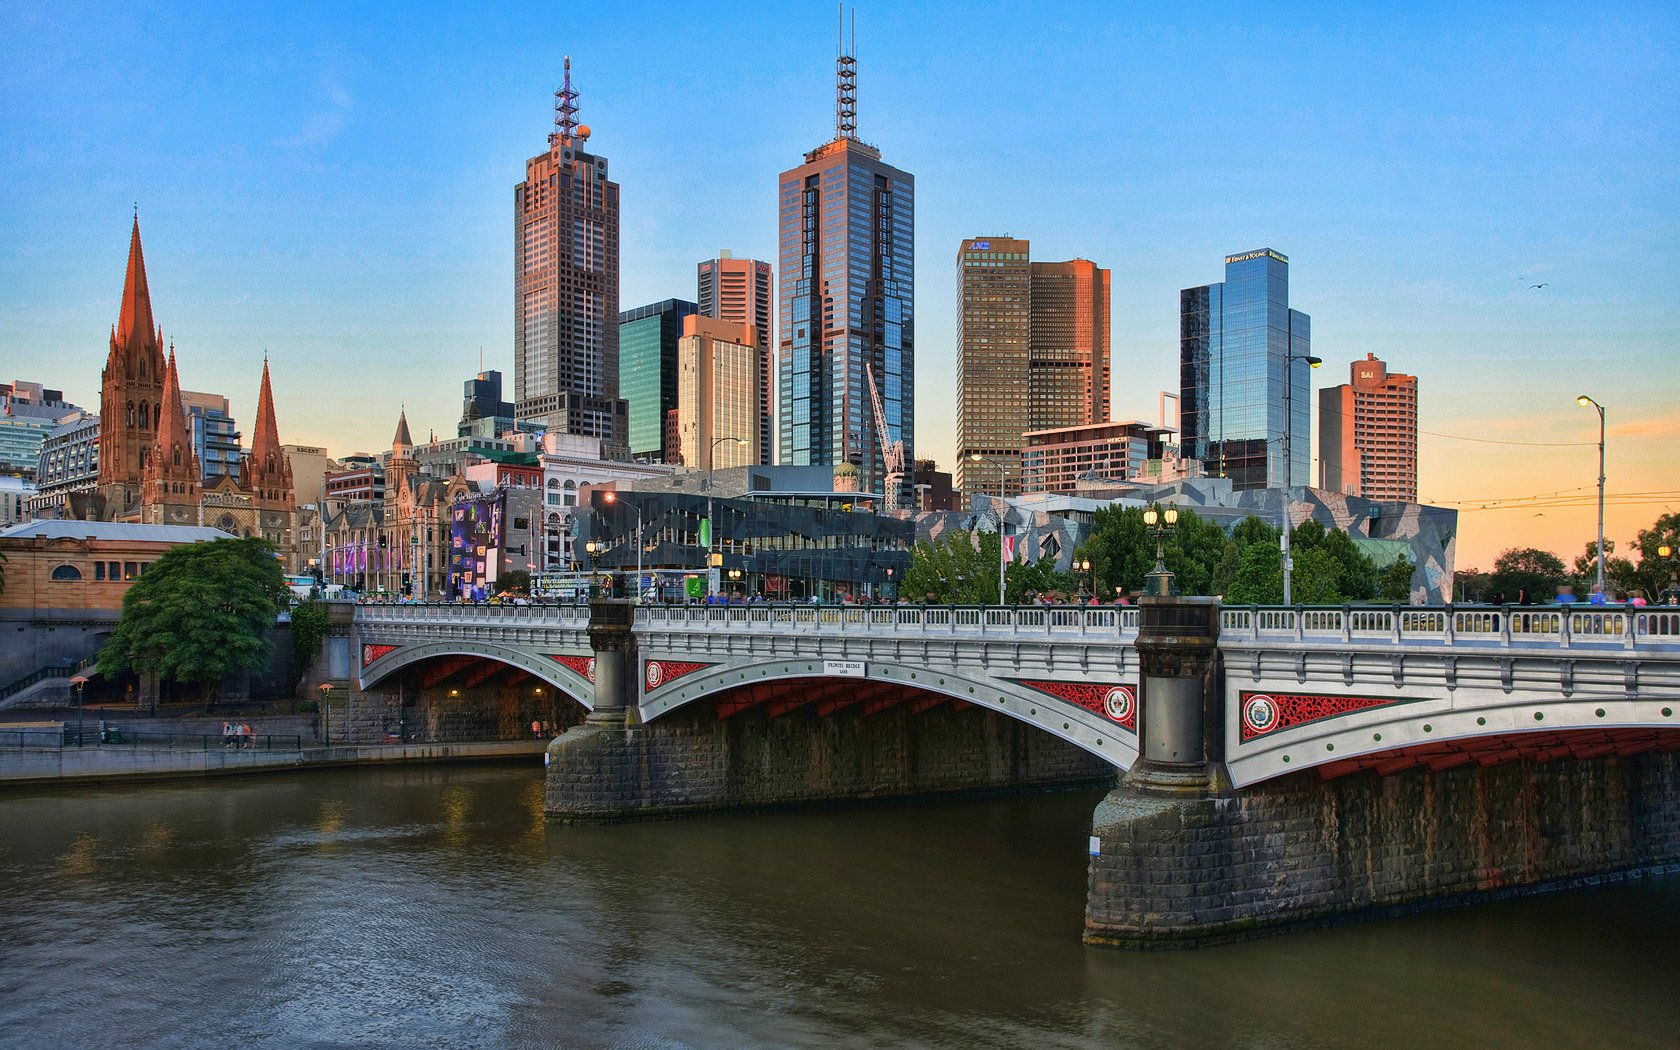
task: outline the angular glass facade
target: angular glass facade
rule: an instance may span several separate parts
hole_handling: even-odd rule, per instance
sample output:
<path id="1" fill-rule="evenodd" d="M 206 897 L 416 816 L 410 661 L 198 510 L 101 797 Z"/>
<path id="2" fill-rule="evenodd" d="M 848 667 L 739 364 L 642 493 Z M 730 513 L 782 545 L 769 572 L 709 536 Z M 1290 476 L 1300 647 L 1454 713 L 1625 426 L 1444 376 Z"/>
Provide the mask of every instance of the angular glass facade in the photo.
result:
<path id="1" fill-rule="evenodd" d="M 678 407 L 677 354 L 684 318 L 699 311 L 696 303 L 670 299 L 619 314 L 620 390 L 629 407 L 629 440 L 632 457 L 643 461 L 672 462 L 672 450 L 665 447 L 665 415 Z"/>
<path id="2" fill-rule="evenodd" d="M 890 442 L 903 441 L 905 468 L 900 497 L 909 506 L 914 458 L 913 379 L 914 347 L 914 188 L 912 176 L 882 162 L 879 151 L 852 138 L 840 137 L 806 155 L 806 163 L 781 174 L 779 182 L 778 461 L 793 465 L 854 463 L 861 471 L 860 488 L 881 493 L 885 471 L 871 400 L 866 363 L 876 376 Z"/>
<path id="3" fill-rule="evenodd" d="M 1183 454 L 1201 461 L 1210 475 L 1229 477 L 1237 490 L 1309 484 L 1310 440 L 1310 317 L 1288 306 L 1288 258 L 1269 248 L 1227 256 L 1224 283 L 1181 290 L 1181 417 Z M 1289 465 L 1284 462 L 1287 428 Z"/>

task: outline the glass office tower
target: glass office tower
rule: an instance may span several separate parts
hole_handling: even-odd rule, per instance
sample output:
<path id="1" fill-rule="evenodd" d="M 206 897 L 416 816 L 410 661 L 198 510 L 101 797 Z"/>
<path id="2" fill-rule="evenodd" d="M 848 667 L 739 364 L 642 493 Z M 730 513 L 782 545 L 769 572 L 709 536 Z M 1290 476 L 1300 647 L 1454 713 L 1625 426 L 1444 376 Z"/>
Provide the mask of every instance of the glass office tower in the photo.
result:
<path id="1" fill-rule="evenodd" d="M 676 299 L 668 300 L 619 313 L 620 390 L 629 407 L 629 441 L 633 459 L 645 462 L 674 462 L 673 450 L 666 447 L 666 415 L 677 408 L 678 396 L 677 360 L 684 319 L 698 311 L 697 303 Z"/>
<path id="2" fill-rule="evenodd" d="M 913 299 L 914 182 L 912 176 L 883 162 L 879 150 L 857 139 L 855 127 L 855 59 L 841 55 L 835 138 L 805 155 L 804 163 L 779 176 L 778 460 L 793 465 L 852 463 L 859 468 L 861 489 L 882 492 L 886 473 L 871 402 L 868 376 L 872 369 L 882 402 L 889 442 L 902 442 L 905 466 L 899 492 L 904 506 L 911 505 L 914 452 L 913 391 L 914 334 Z"/>
<path id="3" fill-rule="evenodd" d="M 1238 490 L 1309 484 L 1310 440 L 1310 317 L 1289 307 L 1287 256 L 1267 248 L 1225 257 L 1225 282 L 1181 290 L 1181 425 L 1184 457 L 1200 460 L 1209 475 L 1229 477 Z M 1285 464 L 1285 428 L 1290 464 Z"/>

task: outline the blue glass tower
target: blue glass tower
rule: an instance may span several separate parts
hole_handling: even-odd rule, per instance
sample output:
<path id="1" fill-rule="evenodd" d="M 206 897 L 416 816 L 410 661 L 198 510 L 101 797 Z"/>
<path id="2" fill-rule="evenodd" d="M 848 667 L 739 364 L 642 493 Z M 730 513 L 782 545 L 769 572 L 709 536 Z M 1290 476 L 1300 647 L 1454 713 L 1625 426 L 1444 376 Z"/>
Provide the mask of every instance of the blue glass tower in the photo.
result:
<path id="1" fill-rule="evenodd" d="M 855 137 L 855 58 L 840 55 L 836 138 L 805 155 L 805 162 L 779 176 L 778 459 L 782 464 L 856 465 L 862 491 L 884 492 L 887 470 L 871 402 L 869 374 L 873 372 L 885 419 L 888 445 L 902 441 L 904 468 L 898 490 L 905 506 L 910 505 L 914 451 L 913 373 L 914 355 L 913 279 L 914 183 L 912 176 L 881 161 L 880 151 Z"/>
<path id="2" fill-rule="evenodd" d="M 1287 256 L 1268 248 L 1225 257 L 1225 282 L 1181 290 L 1181 426 L 1184 457 L 1201 461 L 1209 475 L 1229 477 L 1237 490 L 1308 484 L 1310 455 L 1310 317 L 1289 307 Z M 1284 460 L 1286 427 L 1289 464 Z"/>

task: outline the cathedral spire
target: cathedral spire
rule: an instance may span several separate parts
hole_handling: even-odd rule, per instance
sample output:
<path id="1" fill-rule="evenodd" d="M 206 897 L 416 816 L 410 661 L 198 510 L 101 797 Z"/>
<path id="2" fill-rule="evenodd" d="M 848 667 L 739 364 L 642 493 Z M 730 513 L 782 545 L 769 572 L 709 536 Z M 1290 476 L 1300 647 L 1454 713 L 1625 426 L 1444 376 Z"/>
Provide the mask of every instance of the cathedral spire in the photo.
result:
<path id="1" fill-rule="evenodd" d="M 154 475 L 190 481 L 194 490 L 199 477 L 199 468 L 186 418 L 174 350 L 171 345 L 168 358 L 154 454 L 155 460 Z"/>
<path id="2" fill-rule="evenodd" d="M 268 362 L 265 356 L 260 387 L 259 402 L 254 430 L 251 456 L 256 463 L 265 467 L 281 455 Z"/>
<path id="3" fill-rule="evenodd" d="M 393 452 L 406 451 L 412 448 L 413 443 L 406 417 L 406 408 L 404 407 L 400 412 L 397 430 L 393 439 Z"/>
<path id="4" fill-rule="evenodd" d="M 133 221 L 127 268 L 116 334 L 117 340 L 126 345 L 133 339 L 148 340 L 155 338 L 155 327 L 146 276 L 137 212 Z"/>

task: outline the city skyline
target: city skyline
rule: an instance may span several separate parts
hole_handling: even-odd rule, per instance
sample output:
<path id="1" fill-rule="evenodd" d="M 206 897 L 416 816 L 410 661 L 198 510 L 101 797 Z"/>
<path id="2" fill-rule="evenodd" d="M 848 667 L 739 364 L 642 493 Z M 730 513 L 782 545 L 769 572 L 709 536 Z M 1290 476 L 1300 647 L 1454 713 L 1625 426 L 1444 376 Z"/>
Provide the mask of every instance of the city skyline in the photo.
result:
<path id="1" fill-rule="evenodd" d="M 1459 567 L 1486 566 L 1501 547 L 1535 543 L 1572 560 L 1592 534 L 1597 420 L 1573 403 L 1587 392 L 1609 407 L 1609 537 L 1622 543 L 1679 499 L 1676 318 L 1661 276 L 1676 269 L 1674 105 L 1653 86 L 1675 56 L 1675 15 L 1659 7 L 1621 23 L 1570 15 L 1481 13 L 1468 24 L 1364 16 L 1275 27 L 1230 23 L 1101 25 L 1072 44 L 1053 25 L 998 11 L 964 25 L 945 12 L 862 9 L 859 33 L 863 137 L 919 178 L 918 454 L 954 466 L 955 279 L 942 260 L 973 229 L 996 229 L 1031 238 L 1047 258 L 1090 257 L 1114 268 L 1112 417 L 1153 419 L 1156 390 L 1176 390 L 1176 292 L 1209 277 L 1207 260 L 1263 243 L 1291 256 L 1292 296 L 1314 316 L 1315 390 L 1369 351 L 1421 380 L 1420 500 L 1462 507 Z M 201 389 L 241 391 L 265 349 L 275 358 L 276 399 L 290 439 L 345 452 L 378 448 L 401 402 L 423 429 L 452 430 L 456 384 L 483 367 L 514 372 L 506 201 L 567 51 L 588 70 L 586 108 L 626 199 L 623 303 L 690 295 L 694 265 L 722 244 L 767 259 L 775 238 L 774 174 L 825 128 L 832 99 L 832 9 L 814 4 L 773 20 L 709 23 L 670 8 L 666 25 L 602 18 L 512 44 L 525 23 L 494 17 L 468 27 L 425 9 L 410 19 L 325 17 L 305 35 L 260 8 L 211 33 L 188 16 L 119 14 L 95 27 L 71 13 L 7 13 L 5 94 L 18 134 L 0 162 L 12 192 L 0 207 L 0 345 L 8 370 L 92 406 L 130 204 L 145 212 L 153 294 Z M 675 100 L 706 79 L 706 49 L 749 25 L 760 89 L 731 116 L 722 149 L 671 153 Z M 1003 137 L 974 131 L 998 103 L 952 86 L 993 39 L 1009 39 L 1029 87 L 1010 92 Z M 695 58 L 654 70 L 638 58 L 666 35 L 696 38 Z M 1095 69 L 1105 70 L 1089 113 L 1065 113 L 1062 90 Z M 1029 159 L 1060 192 L 995 192 Z M 195 74 L 133 80 L 133 61 Z M 241 84 L 250 56 L 262 55 L 267 87 Z M 446 29 L 463 33 L 459 49 L 425 50 Z M 234 417 L 253 418 L 254 405 L 234 396 Z M 1476 509 L 1517 496 L 1515 510 Z"/>

